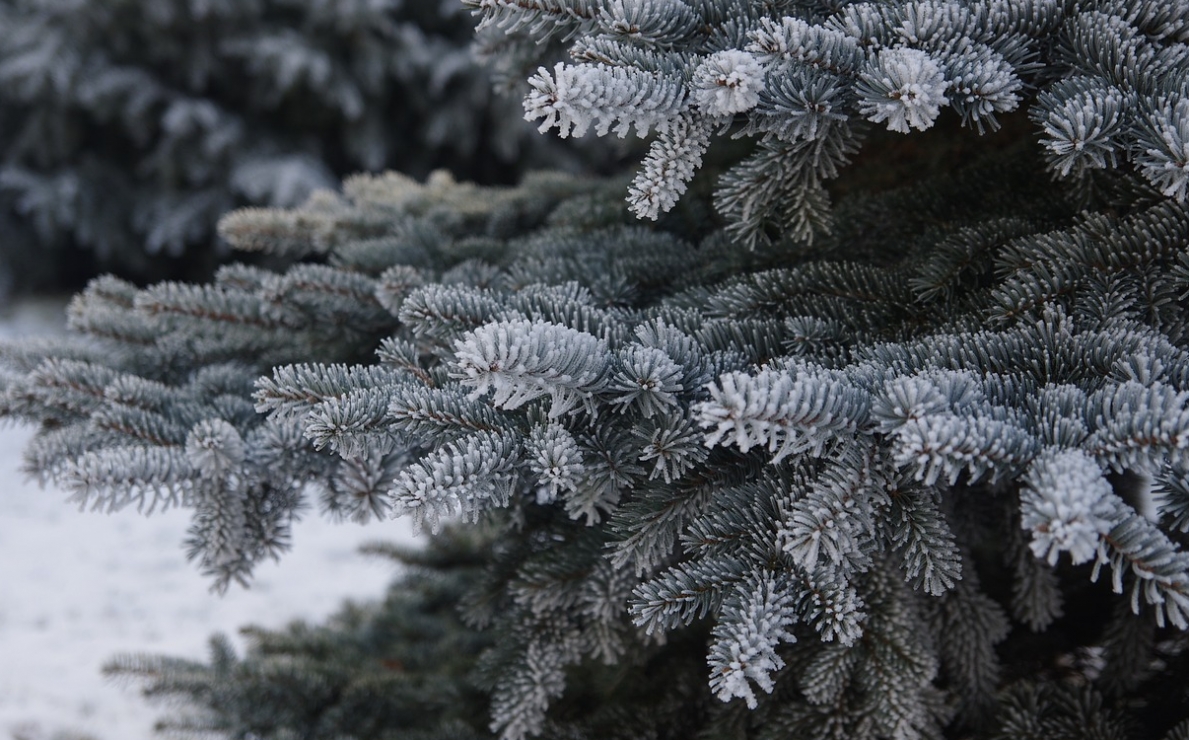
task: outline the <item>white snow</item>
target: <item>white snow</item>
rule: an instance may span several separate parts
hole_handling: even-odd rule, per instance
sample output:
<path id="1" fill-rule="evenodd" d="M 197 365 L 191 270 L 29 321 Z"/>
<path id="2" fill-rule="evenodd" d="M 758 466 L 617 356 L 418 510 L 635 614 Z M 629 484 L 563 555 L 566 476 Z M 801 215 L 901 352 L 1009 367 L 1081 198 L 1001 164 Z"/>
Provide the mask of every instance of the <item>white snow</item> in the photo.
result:
<path id="1" fill-rule="evenodd" d="M 208 592 L 209 584 L 185 558 L 181 544 L 188 521 L 187 510 L 176 510 L 145 517 L 130 511 L 110 515 L 78 511 L 59 490 L 40 488 L 19 472 L 21 450 L 32 429 L 0 427 L 0 739 L 46 740 L 61 732 L 85 733 L 99 740 L 148 740 L 159 709 L 141 699 L 134 687 L 111 682 L 100 675 L 100 666 L 114 654 L 134 652 L 205 659 L 207 638 L 217 631 L 234 636 L 243 624 L 279 627 L 294 619 L 319 620 L 336 610 L 345 598 L 364 600 L 380 596 L 394 574 L 390 563 L 362 557 L 355 551 L 361 542 L 379 540 L 411 541 L 408 523 L 399 520 L 365 527 L 330 522 L 311 509 L 293 529 L 293 550 L 279 562 L 259 566 L 250 590 L 234 587 L 222 598 Z M 61 330 L 63 302 L 25 302 L 0 318 L 0 339 Z"/>

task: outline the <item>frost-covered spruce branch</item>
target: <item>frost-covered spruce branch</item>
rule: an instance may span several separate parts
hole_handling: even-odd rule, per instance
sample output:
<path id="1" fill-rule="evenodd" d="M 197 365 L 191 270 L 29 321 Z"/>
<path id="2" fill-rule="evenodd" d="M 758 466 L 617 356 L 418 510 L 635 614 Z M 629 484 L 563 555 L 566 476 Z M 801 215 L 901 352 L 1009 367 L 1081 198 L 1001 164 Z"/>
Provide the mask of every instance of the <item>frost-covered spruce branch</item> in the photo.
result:
<path id="1" fill-rule="evenodd" d="M 468 414 L 463 392 L 425 408 L 415 400 L 390 414 L 394 387 L 434 383 L 433 374 L 419 366 L 417 346 L 395 340 L 385 344 L 386 366 L 361 369 L 345 364 L 367 357 L 400 322 L 382 306 L 406 296 L 385 271 L 393 264 L 434 259 L 416 240 L 493 233 L 500 218 L 539 219 L 560 197 L 589 187 L 559 176 L 548 176 L 524 190 L 493 191 L 481 207 L 469 200 L 475 189 L 441 176 L 424 186 L 397 174 L 353 179 L 342 197 L 326 193 L 299 213 L 253 209 L 227 219 L 228 238 L 253 250 L 267 244 L 288 255 L 330 248 L 312 244 L 311 234 L 292 236 L 295 224 L 335 243 L 338 266 L 301 264 L 282 274 L 244 265 L 226 266 L 209 285 L 163 283 L 142 289 L 112 277 L 98 279 L 70 305 L 69 322 L 79 335 L 64 342 L 10 348 L 5 354 L 21 371 L 5 378 L 4 413 L 46 425 L 30 451 L 30 464 L 39 474 L 62 482 L 80 505 L 99 509 L 185 507 L 194 511 L 188 548 L 220 590 L 233 581 L 247 582 L 254 563 L 287 547 L 288 523 L 312 491 L 335 516 L 363 521 L 388 514 L 392 504 L 385 499 L 395 473 L 408 463 L 406 433 L 387 428 L 393 421 L 417 432 Z M 472 431 L 500 430 L 501 424 L 483 407 L 471 417 Z M 273 383 L 255 381 L 280 365 Z"/>
<path id="2" fill-rule="evenodd" d="M 791 238 L 810 240 L 829 227 L 829 202 L 818 182 L 848 165 L 872 123 L 903 134 L 930 129 L 946 110 L 980 134 L 997 131 L 1001 116 L 1026 108 L 1036 125 L 1052 173 L 1067 179 L 1085 178 L 1097 170 L 1128 167 L 1167 196 L 1182 202 L 1189 196 L 1187 115 L 1189 69 L 1183 49 L 1189 37 L 1189 18 L 1183 4 L 1143 0 L 1068 4 L 1057 0 L 898 0 L 892 3 L 846 2 L 823 8 L 809 4 L 739 1 L 624 0 L 602 3 L 509 3 L 469 2 L 483 24 L 515 31 L 510 56 L 532 56 L 532 44 L 561 31 L 576 61 L 532 74 L 524 104 L 527 118 L 564 136 L 580 136 L 593 127 L 597 134 L 659 131 L 627 199 L 637 216 L 653 219 L 673 207 L 700 166 L 712 132 L 754 137 L 788 147 L 846 139 L 852 146 L 823 148 L 814 164 L 802 160 L 785 167 L 759 154 L 723 176 L 720 205 L 736 236 L 754 247 L 768 224 L 814 224 L 794 231 Z M 752 189 L 775 181 L 782 197 L 744 196 L 751 205 L 740 214 L 731 208 L 733 188 Z"/>
<path id="3" fill-rule="evenodd" d="M 1156 645 L 1184 641 L 1189 563 L 1181 545 L 1189 503 L 1189 332 L 1186 206 L 1145 189 L 1117 191 L 1111 209 L 1087 212 L 1079 195 L 1053 187 L 1034 148 L 1018 148 L 941 179 L 843 201 L 829 256 L 795 256 L 777 247 L 748 252 L 703 221 L 640 226 L 621 200 L 622 181 L 584 181 L 544 174 L 516 189 L 481 189 L 438 176 L 423 185 L 396 175 L 358 178 L 296 210 L 239 211 L 223 227 L 238 244 L 308 261 L 280 271 L 230 265 L 208 286 L 136 286 L 111 278 L 96 281 L 72 306 L 73 340 L 6 347 L 0 410 L 41 424 L 28 464 L 100 508 L 174 504 L 195 510 L 190 549 L 221 584 L 247 577 L 252 563 L 281 549 L 292 512 L 313 498 L 327 516 L 370 522 L 410 515 L 425 528 L 497 531 L 485 574 L 463 600 L 466 620 L 493 638 L 482 662 L 491 709 L 489 731 L 504 738 L 612 734 L 595 704 L 661 738 L 756 723 L 755 735 L 878 738 L 966 736 L 1019 708 L 998 699 L 1002 678 L 1035 666 L 1079 672 L 1084 654 L 1103 656 L 1107 673 L 1136 680 L 1119 701 L 1141 702 L 1149 684 L 1181 675 Z M 1092 629 L 1070 635 L 1056 616 L 1073 607 Z M 846 65 L 847 49 L 839 46 L 822 65 Z"/>

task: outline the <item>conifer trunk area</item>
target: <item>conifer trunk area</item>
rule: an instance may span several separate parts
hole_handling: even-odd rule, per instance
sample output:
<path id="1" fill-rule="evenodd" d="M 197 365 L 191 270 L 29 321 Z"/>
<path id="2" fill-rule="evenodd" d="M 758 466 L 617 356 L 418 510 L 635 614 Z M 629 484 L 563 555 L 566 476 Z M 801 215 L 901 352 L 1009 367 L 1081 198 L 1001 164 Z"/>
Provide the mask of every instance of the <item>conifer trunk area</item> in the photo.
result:
<path id="1" fill-rule="evenodd" d="M 206 663 L 143 654 L 114 657 L 107 670 L 170 702 L 160 723 L 167 733 L 232 738 L 499 738 L 1103 740 L 1189 740 L 1189 1 L 1174 0 L 463 0 L 477 24 L 474 51 L 544 136 L 636 140 L 639 161 L 617 176 L 534 169 L 513 185 L 477 185 L 447 172 L 356 174 L 292 207 L 244 207 L 221 216 L 217 232 L 244 260 L 224 263 L 209 281 L 139 284 L 111 275 L 93 280 L 70 304 L 71 337 L 3 346 L 0 414 L 40 425 L 25 454 L 28 468 L 70 490 L 77 505 L 127 514 L 168 504 L 193 512 L 184 551 L 217 591 L 251 586 L 254 565 L 287 551 L 289 525 L 302 509 L 375 527 L 401 516 L 429 535 L 424 550 L 375 545 L 405 567 L 383 599 L 348 606 L 324 624 L 250 630 L 245 653 L 216 637 Z"/>

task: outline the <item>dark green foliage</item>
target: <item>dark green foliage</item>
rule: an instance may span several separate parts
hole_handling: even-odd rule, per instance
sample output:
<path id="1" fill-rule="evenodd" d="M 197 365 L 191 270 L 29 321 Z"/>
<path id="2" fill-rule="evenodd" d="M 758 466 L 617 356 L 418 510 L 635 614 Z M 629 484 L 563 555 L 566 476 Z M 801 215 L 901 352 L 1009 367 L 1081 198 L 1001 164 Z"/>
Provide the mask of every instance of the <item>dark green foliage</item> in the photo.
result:
<path id="1" fill-rule="evenodd" d="M 998 738 L 1015 738 L 1065 740 L 1083 739 L 1104 740 L 1121 740 L 1129 736 L 1127 725 L 1118 714 L 1105 707 L 1102 696 L 1089 687 L 1055 683 L 1041 685 L 1026 683 L 1015 687 L 1006 693 L 1002 725 Z"/>

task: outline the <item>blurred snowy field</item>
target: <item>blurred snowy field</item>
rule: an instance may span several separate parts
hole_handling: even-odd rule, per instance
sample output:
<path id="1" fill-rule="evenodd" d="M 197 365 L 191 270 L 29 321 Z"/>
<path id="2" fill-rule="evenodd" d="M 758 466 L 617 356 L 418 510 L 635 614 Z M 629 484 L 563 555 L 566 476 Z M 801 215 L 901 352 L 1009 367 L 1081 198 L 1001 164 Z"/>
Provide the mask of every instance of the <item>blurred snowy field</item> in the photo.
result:
<path id="1" fill-rule="evenodd" d="M 145 517 L 131 511 L 109 514 L 78 511 L 60 490 L 40 487 L 20 473 L 21 451 L 32 430 L 9 425 L 0 427 L 0 740 L 49 740 L 59 733 L 85 734 L 99 740 L 149 740 L 158 710 L 141 698 L 133 687 L 111 682 L 100 675 L 100 665 L 117 653 L 158 653 L 204 659 L 207 641 L 214 631 L 233 635 L 245 624 L 279 627 L 295 619 L 319 620 L 336 610 L 344 599 L 365 600 L 379 596 L 394 574 L 392 564 L 358 555 L 357 546 L 367 540 L 412 541 L 407 522 L 396 521 L 364 526 L 331 523 L 310 509 L 293 530 L 293 550 L 279 561 L 259 565 L 250 590 L 234 587 L 222 598 L 209 592 L 209 584 L 185 558 L 181 544 L 188 521 L 188 511 L 174 510 Z M 0 314 L 0 340 L 62 330 L 63 301 L 28 301 Z"/>

